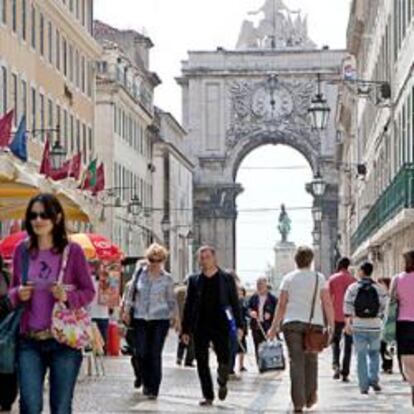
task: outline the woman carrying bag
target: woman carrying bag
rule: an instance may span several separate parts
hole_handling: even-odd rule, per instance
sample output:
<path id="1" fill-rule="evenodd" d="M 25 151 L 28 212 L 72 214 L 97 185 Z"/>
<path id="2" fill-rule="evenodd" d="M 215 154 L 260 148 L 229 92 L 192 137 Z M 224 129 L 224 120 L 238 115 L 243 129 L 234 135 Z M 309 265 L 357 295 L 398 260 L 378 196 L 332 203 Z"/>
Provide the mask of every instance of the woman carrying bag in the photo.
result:
<path id="1" fill-rule="evenodd" d="M 269 339 L 274 339 L 279 332 L 283 332 L 289 353 L 290 365 L 291 395 L 294 407 L 294 412 L 303 412 L 304 407 L 310 408 L 317 403 L 318 363 L 318 352 L 329 345 L 329 336 L 333 333 L 334 323 L 334 311 L 329 292 L 323 275 L 311 270 L 314 254 L 312 249 L 307 247 L 299 247 L 295 255 L 297 270 L 286 275 L 283 279 L 280 287 L 281 291 L 275 316 L 268 334 Z M 324 329 L 325 323 L 325 318 L 329 329 Z"/>
<path id="2" fill-rule="evenodd" d="M 0 373 L 0 412 L 11 411 L 12 406 L 17 396 L 17 378 L 15 373 Z M 7 294 L 10 282 L 10 278 L 3 261 L 3 259 L 0 255 L 0 321 L 3 321 L 6 316 L 11 312 L 11 304 Z"/>
<path id="3" fill-rule="evenodd" d="M 17 353 L 17 360 L 20 394 L 20 414 L 40 414 L 43 409 L 43 398 L 45 374 L 49 369 L 50 395 L 50 410 L 52 414 L 70 414 L 72 410 L 72 402 L 75 385 L 82 361 L 82 348 L 89 338 L 87 328 L 90 322 L 84 309 L 93 299 L 95 292 L 87 261 L 80 246 L 69 242 L 66 231 L 64 212 L 60 203 L 53 194 L 40 194 L 31 199 L 26 210 L 25 225 L 29 237 L 16 248 L 13 260 L 13 276 L 9 296 L 15 308 L 23 304 L 24 310 L 20 325 Z M 28 257 L 27 284 L 22 282 L 22 259 L 27 253 Z"/>

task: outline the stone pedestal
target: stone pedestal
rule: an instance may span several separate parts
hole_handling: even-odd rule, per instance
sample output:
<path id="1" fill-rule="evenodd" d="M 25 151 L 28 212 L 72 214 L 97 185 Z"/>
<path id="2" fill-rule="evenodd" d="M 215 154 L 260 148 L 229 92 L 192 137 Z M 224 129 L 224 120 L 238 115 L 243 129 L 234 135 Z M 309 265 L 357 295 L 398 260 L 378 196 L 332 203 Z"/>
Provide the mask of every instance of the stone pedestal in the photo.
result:
<path id="1" fill-rule="evenodd" d="M 296 250 L 296 245 L 292 242 L 278 242 L 274 248 L 275 254 L 275 262 L 273 276 L 271 283 L 274 291 L 277 291 L 280 285 L 282 279 L 284 275 L 292 271 L 296 268 L 295 264 L 294 257 Z"/>

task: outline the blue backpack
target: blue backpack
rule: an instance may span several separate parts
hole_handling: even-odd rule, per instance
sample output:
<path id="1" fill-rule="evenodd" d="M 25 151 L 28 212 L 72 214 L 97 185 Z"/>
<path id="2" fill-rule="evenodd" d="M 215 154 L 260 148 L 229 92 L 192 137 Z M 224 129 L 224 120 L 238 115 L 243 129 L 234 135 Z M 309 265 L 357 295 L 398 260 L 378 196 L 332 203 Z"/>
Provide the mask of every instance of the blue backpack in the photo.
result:
<path id="1" fill-rule="evenodd" d="M 5 317 L 0 323 L 0 374 L 11 374 L 15 372 L 16 368 L 16 356 L 17 342 L 20 326 L 20 322 L 23 314 L 24 308 L 21 304 L 19 306 Z M 28 248 L 25 244 L 22 252 L 23 254 L 22 283 L 26 285 L 28 278 L 29 256 Z"/>

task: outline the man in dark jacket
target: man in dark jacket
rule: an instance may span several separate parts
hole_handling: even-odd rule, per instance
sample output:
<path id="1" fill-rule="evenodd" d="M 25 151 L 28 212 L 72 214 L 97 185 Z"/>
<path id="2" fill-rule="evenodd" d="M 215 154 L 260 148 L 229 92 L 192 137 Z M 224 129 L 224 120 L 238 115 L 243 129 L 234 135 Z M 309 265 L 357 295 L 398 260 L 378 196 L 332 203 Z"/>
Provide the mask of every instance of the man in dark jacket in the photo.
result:
<path id="1" fill-rule="evenodd" d="M 277 304 L 277 300 L 275 296 L 269 292 L 267 279 L 261 276 L 256 283 L 257 291 L 250 299 L 248 305 L 249 314 L 251 322 L 250 323 L 254 345 L 255 347 L 256 359 L 258 359 L 258 349 L 260 344 L 266 340 L 266 335 L 272 323 Z"/>
<path id="2" fill-rule="evenodd" d="M 221 401 L 227 397 L 227 384 L 230 367 L 231 352 L 230 345 L 231 335 L 242 335 L 242 321 L 237 291 L 234 279 L 229 273 L 225 272 L 218 267 L 215 249 L 209 246 L 204 246 L 198 251 L 198 256 L 201 272 L 190 277 L 189 279 L 182 326 L 182 341 L 187 344 L 193 334 L 198 373 L 204 398 L 199 405 L 207 406 L 212 405 L 214 398 L 213 384 L 209 364 L 209 347 L 212 342 L 217 358 L 218 364 L 217 379 L 219 387 L 218 396 Z"/>

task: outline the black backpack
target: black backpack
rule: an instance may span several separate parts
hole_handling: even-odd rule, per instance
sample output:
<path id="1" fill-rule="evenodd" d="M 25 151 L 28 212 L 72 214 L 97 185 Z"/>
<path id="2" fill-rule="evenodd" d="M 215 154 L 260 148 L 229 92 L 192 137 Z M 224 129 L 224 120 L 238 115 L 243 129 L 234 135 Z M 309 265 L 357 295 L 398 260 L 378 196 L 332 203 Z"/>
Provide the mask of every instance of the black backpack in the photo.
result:
<path id="1" fill-rule="evenodd" d="M 371 280 L 364 280 L 359 282 L 359 286 L 354 305 L 355 309 L 355 315 L 360 318 L 374 318 L 378 316 L 380 307 L 379 295 L 375 286 L 375 282 Z"/>

